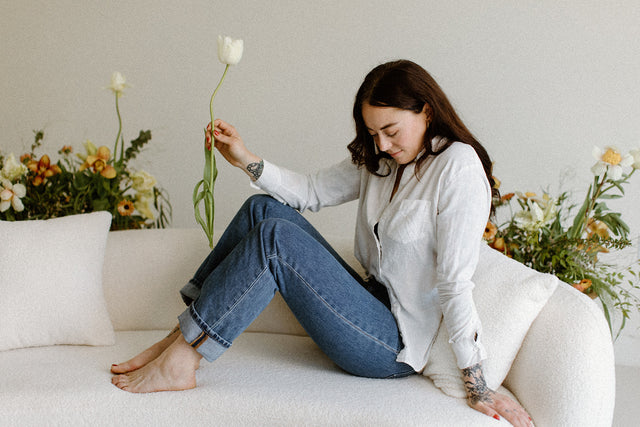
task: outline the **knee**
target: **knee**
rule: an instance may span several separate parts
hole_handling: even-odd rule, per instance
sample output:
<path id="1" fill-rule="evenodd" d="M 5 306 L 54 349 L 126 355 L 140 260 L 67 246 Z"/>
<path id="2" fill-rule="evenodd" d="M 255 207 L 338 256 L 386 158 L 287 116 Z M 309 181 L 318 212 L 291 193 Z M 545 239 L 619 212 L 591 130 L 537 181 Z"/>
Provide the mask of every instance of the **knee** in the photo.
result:
<path id="1" fill-rule="evenodd" d="M 290 242 L 289 238 L 299 239 L 298 233 L 301 231 L 299 227 L 293 223 L 283 218 L 267 218 L 259 222 L 258 227 L 260 233 L 265 237 L 269 238 L 270 241 L 281 243 L 285 239 Z"/>
<path id="2" fill-rule="evenodd" d="M 265 194 L 254 194 L 247 198 L 244 204 L 245 207 L 257 207 L 267 205 L 273 202 L 278 202 L 270 196 Z"/>

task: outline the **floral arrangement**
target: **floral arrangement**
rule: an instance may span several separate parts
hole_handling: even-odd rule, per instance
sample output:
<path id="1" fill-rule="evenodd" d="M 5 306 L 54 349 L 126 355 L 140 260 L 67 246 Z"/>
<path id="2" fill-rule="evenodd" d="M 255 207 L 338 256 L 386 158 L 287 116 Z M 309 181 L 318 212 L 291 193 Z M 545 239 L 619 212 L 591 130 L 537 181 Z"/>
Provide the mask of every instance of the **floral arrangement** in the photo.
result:
<path id="1" fill-rule="evenodd" d="M 214 198 L 213 194 L 215 182 L 218 173 L 216 164 L 215 153 L 212 148 L 214 115 L 213 112 L 213 101 L 225 78 L 230 66 L 235 65 L 240 61 L 243 51 L 243 40 L 239 39 L 233 39 L 227 36 L 218 36 L 218 57 L 221 63 L 226 64 L 223 74 L 210 99 L 209 110 L 211 121 L 204 131 L 205 135 L 204 153 L 205 163 L 203 177 L 196 185 L 193 194 L 193 202 L 196 221 L 201 225 L 209 241 L 210 248 L 213 249 L 214 218 L 215 210 Z M 204 203 L 205 217 L 203 220 L 199 204 Z"/>
<path id="2" fill-rule="evenodd" d="M 18 159 L 12 154 L 4 156 L 0 152 L 0 220 L 14 221 L 19 220 L 44 219 L 103 210 L 108 211 L 113 215 L 111 230 L 160 227 L 164 228 L 169 224 L 172 212 L 167 193 L 158 186 L 155 178 L 144 170 L 135 170 L 129 164 L 152 138 L 150 130 L 141 131 L 136 139 L 132 140 L 126 150 L 122 130 L 122 121 L 119 108 L 119 99 L 127 85 L 123 76 L 117 72 L 112 75 L 109 89 L 114 93 L 119 127 L 113 151 L 105 146 L 96 147 L 89 139 L 84 144 L 85 152 L 73 155 L 73 147 L 65 145 L 58 151 L 59 159 L 54 164 L 48 154 L 37 155 L 45 137 L 43 131 L 35 131 L 35 138 L 30 150 Z"/>
<path id="3" fill-rule="evenodd" d="M 553 274 L 578 290 L 602 301 L 603 310 L 612 334 L 617 338 L 633 310 L 640 311 L 640 298 L 634 292 L 640 291 L 639 260 L 624 266 L 604 261 L 610 251 L 619 251 L 631 245 L 629 238 L 629 228 L 622 219 L 620 213 L 612 211 L 606 204 L 607 200 L 618 199 L 624 196 L 624 187 L 636 170 L 640 169 L 640 150 L 633 150 L 624 156 L 614 147 L 607 147 L 604 151 L 595 146 L 593 154 L 597 161 L 592 168 L 594 178 L 577 213 L 572 216 L 572 212 L 578 205 L 569 205 L 569 194 L 565 192 L 555 199 L 545 191 L 541 197 L 533 193 L 509 193 L 494 201 L 497 207 L 509 207 L 510 215 L 504 223 L 497 225 L 490 220 L 483 236 L 490 246 L 538 271 Z M 616 312 L 620 319 L 619 328 L 615 332 Z M 514 200 L 518 203 L 515 210 L 512 204 Z"/>

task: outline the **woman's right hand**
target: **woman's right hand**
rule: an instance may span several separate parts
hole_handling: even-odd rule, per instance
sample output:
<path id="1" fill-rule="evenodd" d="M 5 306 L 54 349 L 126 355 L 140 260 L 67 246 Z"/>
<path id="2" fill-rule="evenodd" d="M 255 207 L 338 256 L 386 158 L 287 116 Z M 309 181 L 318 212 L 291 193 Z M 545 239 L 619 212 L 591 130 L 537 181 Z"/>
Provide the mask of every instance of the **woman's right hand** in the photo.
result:
<path id="1" fill-rule="evenodd" d="M 244 170 L 247 174 L 251 175 L 246 169 L 249 164 L 260 162 L 261 158 L 257 156 L 248 150 L 236 129 L 228 123 L 220 119 L 215 119 L 212 131 L 212 135 L 214 142 L 214 146 L 229 163 Z M 210 129 L 209 125 L 206 129 Z"/>

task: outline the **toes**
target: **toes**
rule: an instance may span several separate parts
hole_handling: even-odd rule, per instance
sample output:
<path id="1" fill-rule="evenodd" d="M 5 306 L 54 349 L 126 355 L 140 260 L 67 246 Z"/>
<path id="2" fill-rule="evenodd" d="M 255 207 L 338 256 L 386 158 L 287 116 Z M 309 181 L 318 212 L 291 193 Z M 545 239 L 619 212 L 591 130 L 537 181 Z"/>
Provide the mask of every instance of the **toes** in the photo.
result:
<path id="1" fill-rule="evenodd" d="M 125 375 L 117 375 L 112 378 L 112 384 L 121 389 L 126 390 L 126 387 L 127 389 L 129 384 L 128 377 Z"/>

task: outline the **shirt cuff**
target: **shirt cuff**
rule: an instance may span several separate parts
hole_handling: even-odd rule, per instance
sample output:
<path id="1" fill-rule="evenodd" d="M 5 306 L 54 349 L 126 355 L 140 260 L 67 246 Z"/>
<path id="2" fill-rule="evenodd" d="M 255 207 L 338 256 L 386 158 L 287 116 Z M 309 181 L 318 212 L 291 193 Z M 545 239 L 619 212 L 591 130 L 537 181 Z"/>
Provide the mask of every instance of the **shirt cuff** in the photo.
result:
<path id="1" fill-rule="evenodd" d="M 281 176 L 279 171 L 277 167 L 273 164 L 263 159 L 263 169 L 261 175 L 257 180 L 250 183 L 251 187 L 265 191 L 268 193 L 271 193 L 279 188 L 281 184 Z"/>
<path id="2" fill-rule="evenodd" d="M 482 360 L 486 358 L 486 351 L 484 346 L 481 341 L 480 333 L 478 333 L 476 338 L 462 338 L 455 342 L 450 342 L 451 347 L 456 357 L 458 368 L 463 369 L 474 365 L 481 362 Z"/>

